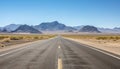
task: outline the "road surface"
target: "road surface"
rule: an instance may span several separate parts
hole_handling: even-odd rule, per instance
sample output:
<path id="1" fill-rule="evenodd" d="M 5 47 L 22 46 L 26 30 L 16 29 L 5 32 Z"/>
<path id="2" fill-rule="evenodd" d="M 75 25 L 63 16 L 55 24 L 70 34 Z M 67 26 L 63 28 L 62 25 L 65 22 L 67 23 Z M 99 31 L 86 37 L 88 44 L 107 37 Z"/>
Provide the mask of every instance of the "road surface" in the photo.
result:
<path id="1" fill-rule="evenodd" d="M 79 43 L 71 40 L 65 39 L 59 36 L 51 39 L 33 42 L 32 44 L 28 44 L 19 48 L 17 48 L 10 50 L 2 52 L 0 52 L 0 69 L 120 69 L 120 57 L 116 55 L 103 51 L 98 49 L 92 48 L 86 45 L 82 44 Z"/>

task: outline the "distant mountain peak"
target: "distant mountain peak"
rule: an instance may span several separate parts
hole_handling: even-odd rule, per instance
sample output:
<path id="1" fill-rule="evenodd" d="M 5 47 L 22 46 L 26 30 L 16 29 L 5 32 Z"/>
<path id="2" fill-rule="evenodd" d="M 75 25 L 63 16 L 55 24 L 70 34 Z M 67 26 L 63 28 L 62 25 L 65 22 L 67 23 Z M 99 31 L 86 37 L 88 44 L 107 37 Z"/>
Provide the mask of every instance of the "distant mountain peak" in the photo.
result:
<path id="1" fill-rule="evenodd" d="M 93 26 L 87 25 L 83 27 L 78 31 L 83 32 L 92 32 L 99 33 L 101 32 L 97 29 L 98 28 Z"/>
<path id="2" fill-rule="evenodd" d="M 44 22 L 40 24 L 35 26 L 36 29 L 40 30 L 49 31 L 53 31 L 66 30 L 74 30 L 74 28 L 70 27 L 58 22 L 59 21 L 55 21 L 51 22 Z"/>
<path id="3" fill-rule="evenodd" d="M 60 23 L 58 21 L 54 21 L 51 23 Z"/>

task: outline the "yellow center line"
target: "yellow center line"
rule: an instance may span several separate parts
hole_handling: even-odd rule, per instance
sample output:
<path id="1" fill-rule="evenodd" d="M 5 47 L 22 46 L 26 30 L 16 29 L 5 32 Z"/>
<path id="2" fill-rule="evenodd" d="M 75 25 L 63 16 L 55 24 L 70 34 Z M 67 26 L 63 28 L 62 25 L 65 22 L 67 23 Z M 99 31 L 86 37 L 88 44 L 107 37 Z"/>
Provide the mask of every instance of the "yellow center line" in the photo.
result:
<path id="1" fill-rule="evenodd" d="M 58 48 L 61 48 L 59 45 Z"/>
<path id="2" fill-rule="evenodd" d="M 62 69 L 62 59 L 60 58 L 58 58 L 58 69 Z"/>

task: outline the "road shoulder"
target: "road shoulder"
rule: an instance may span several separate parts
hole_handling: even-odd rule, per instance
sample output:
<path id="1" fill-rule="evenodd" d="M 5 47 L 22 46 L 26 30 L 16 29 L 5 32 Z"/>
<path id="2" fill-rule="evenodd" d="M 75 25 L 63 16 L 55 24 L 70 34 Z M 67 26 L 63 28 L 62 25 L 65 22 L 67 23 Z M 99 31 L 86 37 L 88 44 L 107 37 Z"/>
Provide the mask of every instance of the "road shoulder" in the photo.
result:
<path id="1" fill-rule="evenodd" d="M 98 44 L 96 44 L 92 42 L 87 41 L 80 39 L 67 38 L 64 39 L 67 39 L 72 40 L 86 45 L 97 48 L 103 50 L 113 53 L 117 55 L 120 55 L 120 51 L 118 47 L 110 47 Z"/>

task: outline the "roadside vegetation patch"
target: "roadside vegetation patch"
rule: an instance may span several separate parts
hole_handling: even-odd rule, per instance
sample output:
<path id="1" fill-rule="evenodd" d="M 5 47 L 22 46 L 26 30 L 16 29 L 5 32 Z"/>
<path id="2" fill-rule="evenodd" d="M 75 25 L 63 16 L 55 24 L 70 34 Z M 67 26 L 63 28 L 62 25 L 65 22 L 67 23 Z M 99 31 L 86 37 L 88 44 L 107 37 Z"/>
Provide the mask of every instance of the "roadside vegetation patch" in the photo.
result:
<path id="1" fill-rule="evenodd" d="M 99 44 L 103 43 L 101 44 L 106 43 L 110 43 L 108 44 L 112 43 L 115 44 L 113 43 L 118 43 L 116 44 L 120 43 L 120 35 L 116 35 L 110 34 L 106 35 L 105 33 L 105 35 L 103 34 L 99 35 L 101 34 L 98 35 L 97 33 L 97 35 L 93 34 L 88 35 L 90 34 L 86 34 L 82 35 L 84 34 L 79 34 L 75 35 L 71 34 L 73 35 L 61 35 L 64 37 L 76 39 L 82 39 L 80 40 L 90 41 L 96 43 L 101 43 Z"/>
<path id="2" fill-rule="evenodd" d="M 43 35 L 39 34 L 41 35 L 37 34 L 0 34 L 0 48 L 4 48 L 3 47 L 16 44 L 28 42 L 38 40 L 48 39 L 56 36 L 57 35 Z"/>

